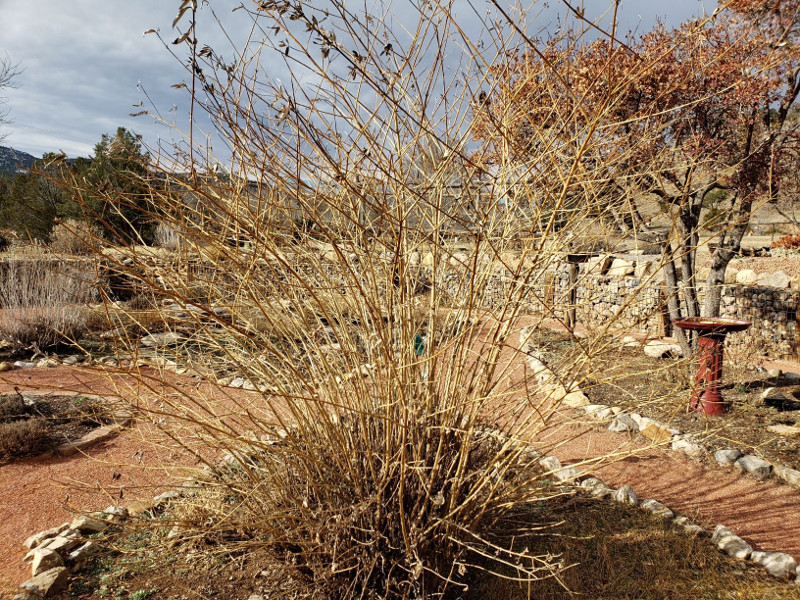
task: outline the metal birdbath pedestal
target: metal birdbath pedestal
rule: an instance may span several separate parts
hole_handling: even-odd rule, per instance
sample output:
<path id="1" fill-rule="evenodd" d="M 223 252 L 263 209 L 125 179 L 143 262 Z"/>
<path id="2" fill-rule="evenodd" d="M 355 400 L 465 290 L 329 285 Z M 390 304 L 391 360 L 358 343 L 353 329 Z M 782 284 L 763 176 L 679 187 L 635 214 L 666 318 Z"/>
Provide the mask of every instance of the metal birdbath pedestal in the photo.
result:
<path id="1" fill-rule="evenodd" d="M 698 346 L 696 384 L 696 388 L 691 397 L 689 406 L 697 412 L 711 416 L 716 416 L 724 414 L 726 410 L 726 404 L 719 391 L 719 384 L 722 374 L 724 341 L 728 333 L 743 331 L 752 326 L 750 321 L 705 317 L 692 317 L 673 321 L 674 325 L 685 330 L 696 331 L 698 335 Z"/>

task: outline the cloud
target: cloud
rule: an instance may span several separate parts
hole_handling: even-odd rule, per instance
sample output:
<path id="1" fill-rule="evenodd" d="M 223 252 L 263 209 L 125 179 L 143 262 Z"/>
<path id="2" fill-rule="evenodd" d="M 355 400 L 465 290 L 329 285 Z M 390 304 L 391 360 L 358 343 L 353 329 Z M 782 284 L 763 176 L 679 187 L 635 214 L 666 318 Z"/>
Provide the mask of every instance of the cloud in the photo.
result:
<path id="1" fill-rule="evenodd" d="M 124 2 L 103 0 L 0 0 L 0 21 L 14 25 L 4 28 L 1 51 L 6 52 L 23 70 L 18 79 L 19 88 L 6 91 L 12 124 L 5 126 L 6 144 L 37 155 L 61 149 L 71 156 L 89 154 L 101 135 L 122 126 L 140 133 L 151 147 L 162 141 L 180 142 L 180 134 L 148 117 L 131 118 L 130 114 L 154 106 L 166 121 L 185 131 L 187 126 L 188 98 L 185 90 L 172 89 L 171 85 L 188 79 L 181 62 L 185 48 L 169 44 L 177 34 L 170 28 L 179 3 L 167 0 L 140 0 Z M 667 14 L 662 4 L 644 0 L 622 0 L 622 28 L 650 28 L 658 15 L 667 16 L 677 21 L 699 12 L 702 5 L 696 0 L 673 0 Z M 249 31 L 249 21 L 244 11 L 231 14 L 232 3 L 222 1 L 211 3 L 235 40 L 242 40 Z M 204 19 L 198 27 L 203 42 L 208 40 L 223 58 L 232 54 L 225 36 L 217 30 L 208 9 L 203 9 Z M 289 79 L 283 59 L 277 56 L 266 60 L 262 66 L 266 77 Z M 538 16 L 537 27 L 548 27 L 555 21 L 552 10 L 543 3 L 535 5 L 529 14 L 537 16 L 540 5 L 545 12 Z M 473 27 L 477 22 L 477 16 L 464 0 L 457 11 Z M 159 29 L 167 43 L 166 49 L 155 35 L 143 35 L 144 30 Z M 397 16 L 404 13 L 404 0 L 399 0 L 390 7 Z M 206 121 L 200 125 L 207 130 L 212 126 Z M 169 50 L 179 53 L 176 59 Z"/>

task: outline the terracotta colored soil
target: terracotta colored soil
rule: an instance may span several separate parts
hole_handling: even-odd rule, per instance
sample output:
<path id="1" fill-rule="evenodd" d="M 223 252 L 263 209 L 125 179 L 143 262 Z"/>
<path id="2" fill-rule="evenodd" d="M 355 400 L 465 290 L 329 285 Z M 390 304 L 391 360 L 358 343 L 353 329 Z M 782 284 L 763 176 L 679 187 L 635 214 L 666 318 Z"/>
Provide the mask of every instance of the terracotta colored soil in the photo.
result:
<path id="1" fill-rule="evenodd" d="M 640 499 L 655 498 L 673 509 L 688 515 L 706 527 L 724 523 L 759 549 L 785 551 L 800 559 L 800 490 L 771 481 L 760 482 L 714 465 L 706 465 L 678 453 L 645 446 L 640 438 L 632 439 L 586 422 L 582 411 L 564 409 L 559 422 L 535 442 L 568 464 L 617 451 L 623 452 L 619 461 L 589 469 L 612 486 L 632 485 Z M 0 592 L 10 592 L 30 574 L 22 561 L 25 551 L 21 542 L 29 535 L 67 520 L 73 510 L 98 510 L 116 502 L 124 503 L 138 497 L 149 497 L 175 480 L 164 464 L 175 465 L 179 459 L 153 424 L 139 422 L 120 436 L 90 449 L 87 456 L 81 455 L 43 460 L 27 459 L 0 467 Z M 67 389 L 99 394 L 113 393 L 109 379 L 89 370 L 57 368 L 17 370 L 5 373 L 0 380 L 0 391 L 18 389 Z M 142 389 L 142 401 L 153 397 L 153 391 Z M 123 385 L 131 382 L 120 378 L 116 382 Z"/>

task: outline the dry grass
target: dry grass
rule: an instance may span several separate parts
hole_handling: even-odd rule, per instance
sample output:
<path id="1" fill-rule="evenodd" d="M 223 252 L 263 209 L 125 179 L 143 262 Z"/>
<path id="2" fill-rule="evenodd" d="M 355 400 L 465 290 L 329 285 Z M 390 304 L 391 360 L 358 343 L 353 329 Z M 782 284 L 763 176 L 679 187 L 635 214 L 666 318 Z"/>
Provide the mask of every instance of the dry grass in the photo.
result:
<path id="1" fill-rule="evenodd" d="M 14 349 L 44 349 L 61 343 L 74 342 L 86 331 L 90 323 L 91 312 L 87 305 L 100 299 L 93 263 L 64 262 L 52 259 L 30 261 L 12 260 L 2 263 L 0 270 L 0 338 L 10 343 Z"/>

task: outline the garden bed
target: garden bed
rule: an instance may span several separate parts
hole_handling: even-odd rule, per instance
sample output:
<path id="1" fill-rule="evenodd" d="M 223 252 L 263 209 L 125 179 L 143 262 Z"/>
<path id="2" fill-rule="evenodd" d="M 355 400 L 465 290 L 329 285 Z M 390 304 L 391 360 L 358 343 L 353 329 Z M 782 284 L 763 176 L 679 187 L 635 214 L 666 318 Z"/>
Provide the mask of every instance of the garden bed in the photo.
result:
<path id="1" fill-rule="evenodd" d="M 0 394 L 0 465 L 21 458 L 40 455 L 64 445 L 80 440 L 96 429 L 112 422 L 113 418 L 108 406 L 104 405 L 99 397 L 80 394 L 53 393 L 47 394 L 35 394 L 27 392 L 10 392 Z"/>
<path id="2" fill-rule="evenodd" d="M 719 390 L 730 405 L 726 415 L 719 417 L 708 417 L 688 410 L 693 368 L 690 361 L 675 359 L 659 359 L 645 356 L 639 347 L 626 347 L 603 354 L 596 372 L 606 376 L 587 380 L 584 389 L 591 403 L 616 406 L 669 424 L 687 433 L 700 435 L 704 444 L 712 450 L 733 448 L 761 456 L 770 462 L 796 468 L 800 467 L 800 435 L 782 435 L 769 430 L 771 426 L 782 425 L 790 427 L 800 423 L 800 378 L 789 376 L 769 377 L 763 369 L 755 368 L 753 361 L 726 361 L 723 371 L 723 382 Z M 767 388 L 775 388 L 768 399 L 761 398 Z"/>

